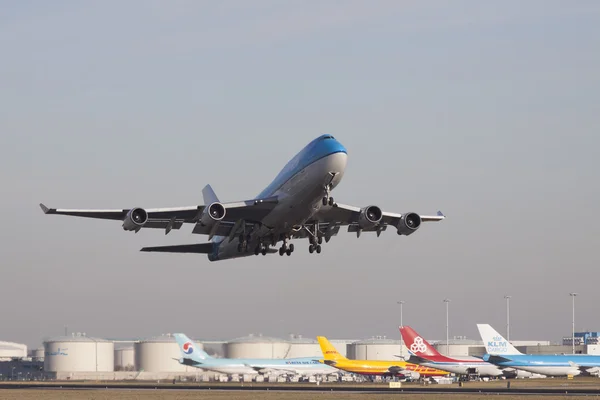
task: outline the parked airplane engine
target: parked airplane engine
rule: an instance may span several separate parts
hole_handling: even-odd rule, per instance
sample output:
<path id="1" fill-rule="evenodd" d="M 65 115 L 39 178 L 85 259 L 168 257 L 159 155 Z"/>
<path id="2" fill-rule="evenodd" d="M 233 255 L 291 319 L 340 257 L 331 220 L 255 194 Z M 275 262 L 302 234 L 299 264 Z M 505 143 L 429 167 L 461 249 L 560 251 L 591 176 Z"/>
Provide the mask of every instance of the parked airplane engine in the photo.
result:
<path id="1" fill-rule="evenodd" d="M 221 203 L 215 202 L 208 206 L 204 209 L 200 219 L 200 223 L 205 226 L 214 224 L 214 223 L 222 220 L 226 213 L 226 209 Z"/>
<path id="2" fill-rule="evenodd" d="M 413 371 L 405 371 L 403 374 L 405 377 L 414 380 L 418 380 L 420 377 L 420 373 Z"/>
<path id="3" fill-rule="evenodd" d="M 420 374 L 417 372 L 404 369 L 406 368 L 400 367 L 396 367 L 394 366 L 389 368 L 389 374 L 393 376 L 397 376 L 401 375 L 408 379 L 411 379 L 416 380 L 420 378 Z"/>
<path id="4" fill-rule="evenodd" d="M 409 235 L 413 233 L 420 227 L 421 223 L 421 217 L 415 213 L 411 212 L 403 215 L 403 218 L 399 222 L 397 226 L 397 231 L 398 235 Z"/>
<path id="5" fill-rule="evenodd" d="M 146 211 L 142 208 L 132 208 L 127 214 L 123 221 L 122 226 L 124 230 L 129 231 L 137 231 L 144 226 L 148 219 L 148 215 Z"/>
<path id="6" fill-rule="evenodd" d="M 367 229 L 375 227 L 381 220 L 383 214 L 380 208 L 376 206 L 372 205 L 361 209 L 359 218 L 358 223 L 361 229 Z"/>

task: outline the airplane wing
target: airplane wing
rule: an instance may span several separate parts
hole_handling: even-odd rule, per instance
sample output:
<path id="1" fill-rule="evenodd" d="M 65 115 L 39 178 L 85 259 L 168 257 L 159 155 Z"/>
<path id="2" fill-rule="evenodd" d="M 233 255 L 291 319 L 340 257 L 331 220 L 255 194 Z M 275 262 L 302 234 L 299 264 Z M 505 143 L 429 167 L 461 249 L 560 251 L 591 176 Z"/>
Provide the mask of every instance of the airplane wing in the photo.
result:
<path id="1" fill-rule="evenodd" d="M 311 224 L 318 223 L 321 229 L 321 226 L 332 227 L 347 226 L 349 232 L 356 232 L 358 237 L 363 232 L 377 232 L 378 235 L 389 226 L 394 226 L 399 234 L 407 235 L 411 234 L 419 228 L 422 222 L 434 222 L 443 220 L 446 216 L 439 210 L 436 215 L 420 215 L 412 212 L 401 214 L 387 212 L 383 212 L 379 207 L 371 206 L 362 208 L 338 203 L 332 206 L 324 206 L 317 212 L 312 220 L 306 223 Z"/>
<path id="2" fill-rule="evenodd" d="M 277 374 L 295 374 L 298 372 L 294 369 L 290 369 L 280 368 L 269 367 L 257 366 L 248 364 L 244 364 L 245 366 L 254 370 L 258 373 L 262 375 L 268 374 L 273 372 Z"/>
<path id="3" fill-rule="evenodd" d="M 596 365 L 588 366 L 576 363 L 569 361 L 569 365 L 573 367 L 578 369 L 580 371 L 585 375 L 596 376 L 600 375 L 600 367 Z"/>
<path id="4" fill-rule="evenodd" d="M 41 203 L 40 206 L 44 214 L 54 214 L 99 219 L 118 220 L 123 221 L 123 229 L 137 232 L 143 228 L 152 228 L 165 229 L 165 235 L 173 229 L 180 229 L 184 223 L 196 224 L 192 233 L 212 235 L 228 235 L 233 228 L 240 228 L 240 222 L 247 224 L 253 224 L 262 220 L 277 205 L 277 197 L 271 198 L 250 200 L 237 202 L 223 203 L 216 202 L 208 205 L 204 205 L 181 207 L 148 209 L 138 208 L 108 209 L 70 209 L 50 208 Z M 215 222 L 210 224 L 201 223 L 214 216 Z"/>

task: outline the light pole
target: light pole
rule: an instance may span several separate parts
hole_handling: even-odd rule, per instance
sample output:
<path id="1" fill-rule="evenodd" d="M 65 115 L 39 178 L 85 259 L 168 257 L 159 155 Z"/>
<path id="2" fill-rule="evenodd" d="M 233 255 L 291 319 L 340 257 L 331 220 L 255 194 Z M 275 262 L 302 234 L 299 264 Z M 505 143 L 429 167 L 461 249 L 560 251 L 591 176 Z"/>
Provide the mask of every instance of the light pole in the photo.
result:
<path id="1" fill-rule="evenodd" d="M 574 292 L 573 292 L 569 294 L 572 298 L 572 354 L 575 354 L 575 297 L 579 294 Z"/>
<path id="2" fill-rule="evenodd" d="M 447 298 L 442 301 L 445 303 L 446 303 L 446 356 L 449 356 L 449 305 L 450 299 L 447 299 Z"/>
<path id="3" fill-rule="evenodd" d="M 506 308 L 507 326 L 506 331 L 507 337 L 507 341 L 510 342 L 510 300 L 511 296 L 510 295 L 506 295 L 505 294 L 504 299 L 506 299 Z"/>
<path id="4" fill-rule="evenodd" d="M 405 304 L 405 301 L 401 300 L 396 303 L 400 305 L 400 325 L 402 328 L 403 324 L 403 304 Z M 404 358 L 403 355 L 403 338 L 401 333 L 400 338 L 401 351 L 400 354 L 402 359 Z"/>

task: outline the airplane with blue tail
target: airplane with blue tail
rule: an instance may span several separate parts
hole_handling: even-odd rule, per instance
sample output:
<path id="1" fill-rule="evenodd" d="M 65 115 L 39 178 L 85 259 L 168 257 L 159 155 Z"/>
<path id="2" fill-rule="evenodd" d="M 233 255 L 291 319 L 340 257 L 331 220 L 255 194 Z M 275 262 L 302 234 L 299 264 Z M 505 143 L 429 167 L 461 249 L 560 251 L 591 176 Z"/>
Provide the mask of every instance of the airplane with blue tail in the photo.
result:
<path id="1" fill-rule="evenodd" d="M 519 351 L 501 335 L 488 324 L 478 324 L 477 326 L 485 346 L 487 354 L 483 355 L 483 360 L 503 368 L 509 367 L 547 376 L 568 376 L 587 375 L 598 376 L 600 373 L 600 356 L 584 354 L 535 355 L 524 354 Z"/>
<path id="2" fill-rule="evenodd" d="M 337 369 L 319 362 L 320 356 L 283 359 L 246 359 L 214 358 L 208 354 L 184 334 L 173 334 L 179 347 L 181 354 L 181 358 L 176 360 L 181 364 L 219 373 L 226 374 L 235 374 L 262 375 L 266 374 L 283 375 L 298 375 L 307 376 L 336 374 L 341 372 Z"/>
<path id="3" fill-rule="evenodd" d="M 162 229 L 167 234 L 182 227 L 184 223 L 193 225 L 192 233 L 208 235 L 209 242 L 179 245 L 143 247 L 142 252 L 194 253 L 207 254 L 209 261 L 229 259 L 262 254 L 277 253 L 291 255 L 294 251 L 293 239 L 308 239 L 310 253 L 321 253 L 323 242 L 328 242 L 344 226 L 358 237 L 364 232 L 375 232 L 378 236 L 389 227 L 393 227 L 399 235 L 411 235 L 419 229 L 422 222 L 443 220 L 444 216 L 439 210 L 436 215 L 420 215 L 414 212 L 400 213 L 385 212 L 375 205 L 356 207 L 335 202 L 331 192 L 342 181 L 348 157 L 346 148 L 331 135 L 325 134 L 314 139 L 294 157 L 287 164 L 270 184 L 253 199 L 231 202 L 221 202 L 209 184 L 202 191 L 205 204 L 182 207 L 145 209 L 140 207 L 117 209 L 62 209 L 40 206 L 45 214 L 53 214 L 122 221 L 122 228 L 126 231 L 138 232 L 144 228 Z M 274 248 L 281 242 L 279 249 Z"/>

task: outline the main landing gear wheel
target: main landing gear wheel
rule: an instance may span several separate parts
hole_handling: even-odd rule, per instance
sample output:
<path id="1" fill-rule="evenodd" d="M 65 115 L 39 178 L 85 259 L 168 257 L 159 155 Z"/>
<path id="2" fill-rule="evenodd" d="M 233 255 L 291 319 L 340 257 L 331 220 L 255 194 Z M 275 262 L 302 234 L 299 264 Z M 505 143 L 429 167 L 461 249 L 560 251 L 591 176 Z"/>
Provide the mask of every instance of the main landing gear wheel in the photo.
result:
<path id="1" fill-rule="evenodd" d="M 261 251 L 261 253 L 264 257 L 267 253 L 267 248 L 265 247 L 263 247 Z"/>
<path id="2" fill-rule="evenodd" d="M 308 250 L 309 248 L 309 253 L 314 253 L 315 251 L 319 254 L 321 253 L 322 249 L 321 245 L 317 244 L 310 244 Z"/>
<path id="3" fill-rule="evenodd" d="M 294 244 L 289 244 L 285 243 L 280 247 L 279 252 L 279 253 L 282 257 L 284 253 L 288 255 L 289 257 L 294 251 Z"/>
<path id="4" fill-rule="evenodd" d="M 332 206 L 334 205 L 334 201 L 333 197 L 324 196 L 322 199 L 322 203 L 325 207 L 327 205 Z"/>

